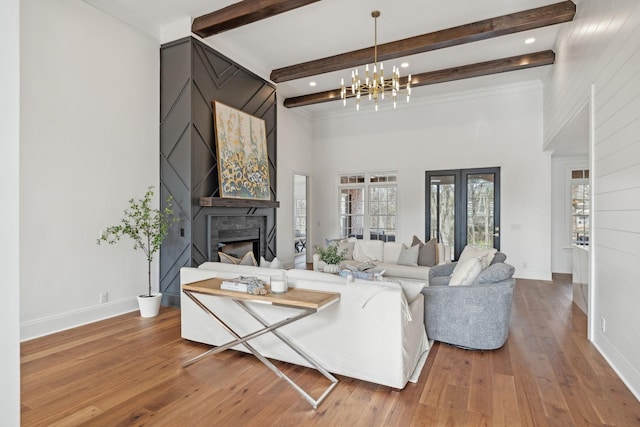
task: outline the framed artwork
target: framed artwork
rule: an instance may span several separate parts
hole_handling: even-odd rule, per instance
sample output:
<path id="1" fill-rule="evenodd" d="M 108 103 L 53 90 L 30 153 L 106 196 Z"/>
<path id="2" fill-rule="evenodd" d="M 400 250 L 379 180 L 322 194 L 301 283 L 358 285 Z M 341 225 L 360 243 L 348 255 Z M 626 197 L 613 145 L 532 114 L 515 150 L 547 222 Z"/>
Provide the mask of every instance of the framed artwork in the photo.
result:
<path id="1" fill-rule="evenodd" d="M 228 198 L 270 200 L 269 175 L 269 166 L 265 124 L 264 120 L 253 116 L 214 100 L 214 122 L 217 149 L 220 192 L 220 197 Z"/>

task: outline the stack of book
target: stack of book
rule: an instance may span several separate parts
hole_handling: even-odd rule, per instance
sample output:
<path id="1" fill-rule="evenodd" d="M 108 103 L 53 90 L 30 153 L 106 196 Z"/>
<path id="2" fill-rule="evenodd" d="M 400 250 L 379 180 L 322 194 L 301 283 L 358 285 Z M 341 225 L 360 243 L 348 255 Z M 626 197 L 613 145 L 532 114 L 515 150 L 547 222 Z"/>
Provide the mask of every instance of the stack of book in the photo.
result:
<path id="1" fill-rule="evenodd" d="M 256 277 L 252 276 L 240 276 L 235 278 L 223 280 L 220 287 L 222 289 L 249 293 L 255 295 L 266 295 L 266 289 L 263 284 L 261 280 Z"/>

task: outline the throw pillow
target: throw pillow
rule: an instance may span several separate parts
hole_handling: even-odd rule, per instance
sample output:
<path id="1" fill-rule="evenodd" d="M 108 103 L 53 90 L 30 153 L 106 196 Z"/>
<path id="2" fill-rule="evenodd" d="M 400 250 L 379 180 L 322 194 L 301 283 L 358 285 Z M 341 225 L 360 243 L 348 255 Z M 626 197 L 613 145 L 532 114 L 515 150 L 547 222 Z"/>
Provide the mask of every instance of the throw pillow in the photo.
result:
<path id="1" fill-rule="evenodd" d="M 473 282 L 483 269 L 480 257 L 475 257 L 458 262 L 452 274 L 449 286 L 463 286 L 472 284 Z"/>
<path id="2" fill-rule="evenodd" d="M 234 264 L 238 264 L 240 261 L 240 259 L 234 257 L 223 252 L 218 252 L 218 255 L 221 263 Z"/>
<path id="3" fill-rule="evenodd" d="M 245 254 L 241 260 L 240 259 L 239 265 L 252 266 L 257 266 L 258 264 L 253 253 L 253 251 L 250 251 Z"/>
<path id="4" fill-rule="evenodd" d="M 259 266 L 263 268 L 280 269 L 284 269 L 283 265 L 280 260 L 276 257 L 274 257 L 272 261 L 267 261 L 264 257 L 260 257 L 260 261 Z"/>
<path id="5" fill-rule="evenodd" d="M 418 237 L 414 235 L 413 237 L 412 246 L 418 245 L 420 249 L 419 250 L 418 260 L 417 262 L 419 266 L 427 266 L 429 267 L 437 265 L 437 241 L 434 237 L 425 243 L 422 243 Z"/>
<path id="6" fill-rule="evenodd" d="M 478 275 L 476 279 L 476 283 L 481 284 L 495 283 L 501 281 L 506 280 L 512 277 L 515 271 L 514 267 L 508 264 L 502 263 L 497 263 L 491 265 L 485 269 Z"/>
<path id="7" fill-rule="evenodd" d="M 237 258 L 223 252 L 218 252 L 219 258 L 221 263 L 233 264 L 237 265 L 241 265 L 258 266 L 257 262 L 252 251 L 249 251 L 244 255 L 242 259 Z"/>
<path id="8" fill-rule="evenodd" d="M 418 267 L 418 262 L 419 246 L 417 245 L 413 246 L 409 248 L 403 243 L 397 263 L 399 265 L 404 265 Z"/>
<path id="9" fill-rule="evenodd" d="M 345 260 L 353 260 L 353 253 L 355 245 L 354 241 L 343 240 L 338 243 L 338 254 L 343 253 L 341 252 L 345 251 Z"/>
<path id="10" fill-rule="evenodd" d="M 482 265 L 483 269 L 488 267 L 491 263 L 497 251 L 495 248 L 485 249 L 487 248 L 478 248 L 471 246 L 467 245 L 462 252 L 458 260 L 458 262 L 464 261 L 473 258 L 477 257 L 481 258 Z"/>

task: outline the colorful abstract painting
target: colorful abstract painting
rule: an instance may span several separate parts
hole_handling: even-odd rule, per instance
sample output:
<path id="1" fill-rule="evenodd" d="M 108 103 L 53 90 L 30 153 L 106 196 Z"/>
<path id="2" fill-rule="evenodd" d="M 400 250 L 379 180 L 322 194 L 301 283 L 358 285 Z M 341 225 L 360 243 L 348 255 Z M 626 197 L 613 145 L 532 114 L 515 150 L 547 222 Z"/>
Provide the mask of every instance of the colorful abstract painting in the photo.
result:
<path id="1" fill-rule="evenodd" d="M 214 116 L 217 147 L 219 180 L 220 186 L 220 197 L 232 198 L 266 200 L 270 200 L 269 175 L 269 165 L 267 147 L 265 124 L 263 120 L 221 103 L 214 100 Z"/>

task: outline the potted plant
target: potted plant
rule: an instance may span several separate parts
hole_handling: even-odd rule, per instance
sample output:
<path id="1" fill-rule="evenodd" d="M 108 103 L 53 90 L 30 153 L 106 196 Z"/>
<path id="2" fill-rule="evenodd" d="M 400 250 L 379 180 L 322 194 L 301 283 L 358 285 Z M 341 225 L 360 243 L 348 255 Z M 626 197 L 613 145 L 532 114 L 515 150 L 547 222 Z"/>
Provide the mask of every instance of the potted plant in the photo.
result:
<path id="1" fill-rule="evenodd" d="M 325 263 L 324 271 L 328 273 L 338 273 L 338 264 L 342 262 L 345 258 L 348 249 L 345 249 L 338 253 L 338 246 L 335 244 L 331 244 L 324 248 L 317 245 L 315 246 L 316 252 L 320 257 L 320 260 Z"/>
<path id="2" fill-rule="evenodd" d="M 120 224 L 108 227 L 101 235 L 97 242 L 99 245 L 103 242 L 114 244 L 119 241 L 123 236 L 127 236 L 134 241 L 134 250 L 141 249 L 145 254 L 148 265 L 148 290 L 146 294 L 138 296 L 138 300 L 140 311 L 142 317 L 153 317 L 158 315 L 162 293 L 152 294 L 151 289 L 151 264 L 155 254 L 160 248 L 161 243 L 167 235 L 170 225 L 178 219 L 173 216 L 172 197 L 166 199 L 167 205 L 163 210 L 152 208 L 151 204 L 154 193 L 153 186 L 150 186 L 142 199 L 138 200 L 129 199 L 129 208 L 124 210 L 124 216 Z"/>

